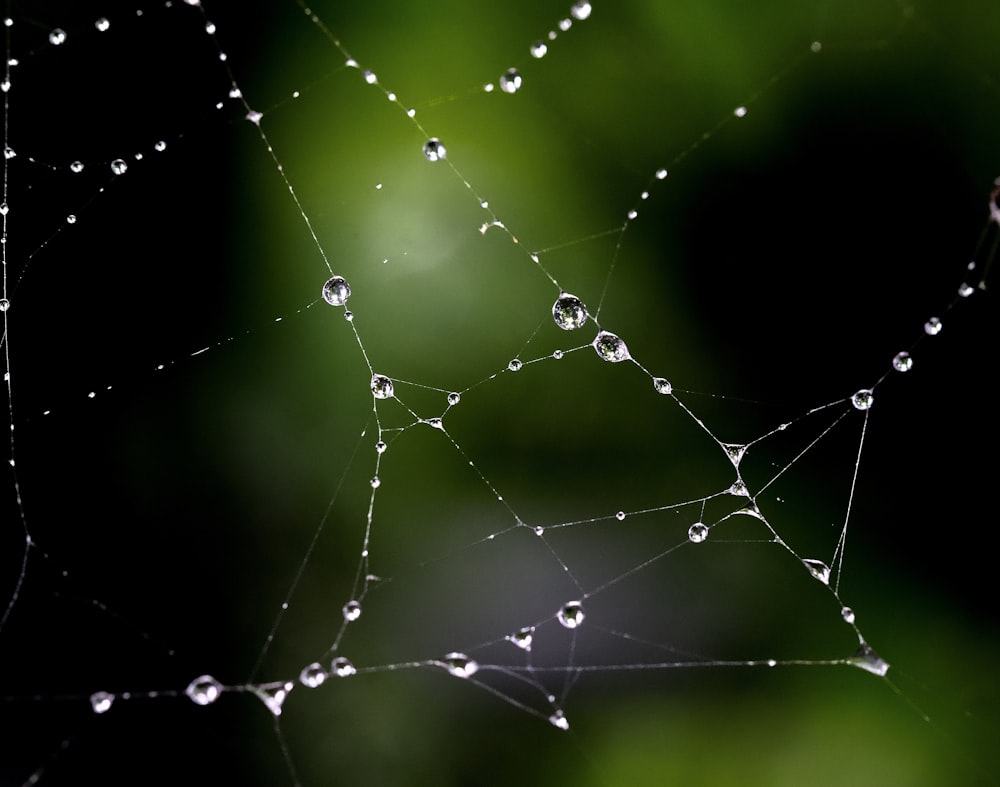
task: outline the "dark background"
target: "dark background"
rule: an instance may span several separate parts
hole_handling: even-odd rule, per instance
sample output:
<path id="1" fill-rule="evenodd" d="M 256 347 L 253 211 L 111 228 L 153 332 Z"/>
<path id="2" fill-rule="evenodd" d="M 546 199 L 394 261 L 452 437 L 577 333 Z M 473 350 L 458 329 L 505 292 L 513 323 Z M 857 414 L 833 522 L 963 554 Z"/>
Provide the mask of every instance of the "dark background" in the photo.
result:
<path id="1" fill-rule="evenodd" d="M 995 784 L 997 615 L 990 545 L 996 420 L 988 381 L 998 336 L 990 288 L 954 304 L 969 259 L 986 265 L 993 236 L 976 252 L 997 170 L 996 11 L 916 3 L 600 4 L 536 62 L 527 49 L 568 11 L 558 4 L 316 4 L 316 10 L 351 54 L 416 111 L 425 134 L 354 69 L 293 2 L 208 3 L 199 8 L 89 3 L 12 3 L 8 56 L 16 57 L 7 115 L 7 327 L 17 474 L 4 480 L 0 556 L 6 615 L 0 634 L 1 784 L 176 782 L 290 784 L 280 742 L 304 784 L 522 784 Z M 724 441 L 742 442 L 878 382 L 852 505 L 841 591 L 869 642 L 892 664 L 889 683 L 848 667 L 707 668 L 587 674 L 567 695 L 568 734 L 436 669 L 377 671 L 289 697 L 279 736 L 256 697 L 237 693 L 204 710 L 180 698 L 119 700 L 105 716 L 90 713 L 90 692 L 180 692 L 195 675 L 211 672 L 228 686 L 293 677 L 332 643 L 357 565 L 374 462 L 368 368 L 340 312 L 314 303 L 328 270 L 273 163 L 202 29 L 208 18 L 335 271 L 350 279 L 355 323 L 372 364 L 394 377 L 464 394 L 446 420 L 450 434 L 526 523 L 557 524 L 696 499 L 724 488 L 732 474 L 714 443 L 632 365 L 602 365 L 588 348 L 477 386 L 516 355 L 527 361 L 592 339 L 561 334 L 546 317 L 556 293 L 519 247 L 541 251 L 544 266 L 594 310 L 614 265 L 600 319 Z M 380 472 L 371 569 L 394 579 L 372 593 L 341 647 L 357 665 L 377 667 L 474 647 L 548 615 L 577 592 L 532 536 L 461 549 L 513 521 L 436 432 L 412 429 L 393 441 Z M 758 529 L 733 522 L 697 551 L 685 548 L 593 599 L 590 622 L 718 659 L 846 659 L 858 644 L 829 597 Z M 848 418 L 757 500 L 774 527 L 802 557 L 830 557 L 846 513 L 863 415 L 842 404 Z M 681 542 L 699 507 L 551 532 L 548 542 L 588 589 Z M 751 449 L 741 470 L 758 487 L 823 430 L 821 415 Z M 579 659 L 632 664 L 686 660 L 682 654 L 581 632 Z M 397 384 L 397 394 L 420 416 L 441 414 L 445 393 Z M 294 575 L 304 566 L 302 583 L 262 665 L 257 659 Z M 570 640 L 548 626 L 537 656 L 565 666 Z M 443 139 L 459 176 L 419 155 L 427 134 Z M 525 86 L 513 97 L 480 90 L 515 65 Z M 480 236 L 482 196 L 521 243 L 494 229 Z M 912 351 L 915 369 L 879 382 L 900 349 Z M 518 662 L 507 646 L 472 653 L 485 664 Z M 413 421 L 391 401 L 379 410 L 385 428 Z M 945 324 L 940 336 L 921 340 L 923 321 L 935 313 Z M 640 211 L 624 235 L 590 236 L 620 226 L 629 207 Z M 108 163 L 128 159 L 127 175 L 111 178 Z M 46 42 L 55 26 L 69 34 L 60 48 Z M 20 583 L 26 533 L 34 542 Z"/>

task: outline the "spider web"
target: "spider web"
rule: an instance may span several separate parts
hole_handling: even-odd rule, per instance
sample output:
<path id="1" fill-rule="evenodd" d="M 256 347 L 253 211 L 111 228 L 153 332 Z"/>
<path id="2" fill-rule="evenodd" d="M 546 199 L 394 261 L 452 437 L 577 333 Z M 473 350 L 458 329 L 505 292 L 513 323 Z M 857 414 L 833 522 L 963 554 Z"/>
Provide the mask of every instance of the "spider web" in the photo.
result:
<path id="1" fill-rule="evenodd" d="M 996 431 L 987 382 L 997 327 L 986 279 L 995 252 L 997 91 L 990 62 L 996 14 L 887 3 L 836 7 L 775 2 L 743 11 L 722 3 L 672 9 L 643 4 L 383 4 L 174 2 L 154 4 L 9 3 L 6 13 L 3 344 L 11 430 L 0 552 L 6 601 L 0 621 L 4 784 L 165 781 L 315 784 L 616 783 L 995 783 L 996 642 L 990 559 L 968 553 L 991 513 L 986 500 Z"/>

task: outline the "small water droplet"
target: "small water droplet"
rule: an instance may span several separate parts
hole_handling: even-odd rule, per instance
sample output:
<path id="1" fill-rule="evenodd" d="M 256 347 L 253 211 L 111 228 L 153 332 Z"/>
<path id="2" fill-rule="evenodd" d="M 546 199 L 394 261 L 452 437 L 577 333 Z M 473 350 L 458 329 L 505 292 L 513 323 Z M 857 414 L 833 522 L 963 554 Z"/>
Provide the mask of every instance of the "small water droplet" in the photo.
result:
<path id="1" fill-rule="evenodd" d="M 443 660 L 443 664 L 450 674 L 463 679 L 468 678 L 475 674 L 478 670 L 479 664 L 470 658 L 465 653 L 453 652 L 446 655 Z"/>
<path id="2" fill-rule="evenodd" d="M 370 481 L 370 484 L 373 489 L 377 489 L 381 484 L 381 482 L 378 476 L 374 476 Z"/>
<path id="3" fill-rule="evenodd" d="M 581 21 L 586 19 L 591 15 L 592 9 L 591 3 L 584 0 L 576 1 L 571 8 L 571 15 L 576 19 Z"/>
<path id="4" fill-rule="evenodd" d="M 160 140 L 155 143 L 154 148 L 157 152 L 162 152 L 166 149 L 167 145 L 164 140 Z"/>
<path id="5" fill-rule="evenodd" d="M 281 716 L 283 704 L 289 694 L 294 687 L 294 683 L 290 682 L 266 684 L 253 687 L 254 693 L 260 698 L 271 713 L 275 716 Z"/>
<path id="6" fill-rule="evenodd" d="M 362 611 L 361 604 L 356 600 L 351 600 L 344 605 L 342 609 L 344 620 L 348 622 L 354 622 L 360 618 Z"/>
<path id="7" fill-rule="evenodd" d="M 859 410 L 866 410 L 870 409 L 874 401 L 874 397 L 872 391 L 868 389 L 861 389 L 851 396 L 851 401 L 853 406 Z"/>
<path id="8" fill-rule="evenodd" d="M 519 71 L 514 68 L 510 68 L 499 78 L 499 85 L 502 91 L 509 94 L 517 92 L 522 87 L 522 77 Z"/>
<path id="9" fill-rule="evenodd" d="M 574 330 L 580 328 L 586 323 L 588 315 L 586 308 L 580 299 L 569 293 L 563 292 L 552 306 L 552 315 L 556 325 L 565 330 Z"/>
<path id="10" fill-rule="evenodd" d="M 345 320 L 349 322 L 353 322 L 354 317 L 353 312 L 349 311 L 350 310 L 345 310 L 344 315 L 343 315 Z"/>
<path id="11" fill-rule="evenodd" d="M 557 618 L 560 624 L 568 629 L 574 629 L 581 625 L 585 617 L 583 608 L 581 602 L 577 601 L 573 601 L 565 604 L 557 613 Z"/>
<path id="12" fill-rule="evenodd" d="M 377 78 L 374 72 L 370 70 L 366 69 L 363 72 L 363 76 L 365 80 L 368 84 L 374 84 L 377 82 Z"/>
<path id="13" fill-rule="evenodd" d="M 568 31 L 572 25 L 572 20 L 568 18 L 564 18 L 559 21 L 558 24 L 559 29 L 564 32 Z"/>
<path id="14" fill-rule="evenodd" d="M 705 541 L 709 532 L 708 526 L 701 522 L 696 522 L 688 529 L 688 538 L 693 543 L 700 543 Z"/>
<path id="15" fill-rule="evenodd" d="M 388 377 L 378 374 L 374 374 L 371 379 L 370 387 L 373 394 L 376 399 L 387 399 L 392 397 L 394 393 L 394 387 L 392 382 Z"/>
<path id="16" fill-rule="evenodd" d="M 557 349 L 552 353 L 552 357 L 556 360 L 561 360 L 564 356 L 563 350 Z"/>
<path id="17" fill-rule="evenodd" d="M 530 651 L 532 646 L 534 627 L 525 627 L 506 637 L 510 642 L 519 648 L 525 651 Z"/>
<path id="18" fill-rule="evenodd" d="M 824 562 L 813 559 L 803 559 L 802 562 L 812 576 L 824 584 L 829 584 L 830 574 L 830 568 Z"/>
<path id="19" fill-rule="evenodd" d="M 891 666 L 884 660 L 866 643 L 862 643 L 851 659 L 851 663 L 855 666 L 878 676 L 885 676 Z"/>
<path id="20" fill-rule="evenodd" d="M 70 224 L 75 224 L 77 220 L 77 218 L 75 214 L 69 214 L 66 219 L 67 223 Z"/>
<path id="21" fill-rule="evenodd" d="M 931 317 L 924 325 L 925 334 L 932 336 L 938 335 L 941 331 L 943 326 L 941 320 L 936 317 Z"/>
<path id="22" fill-rule="evenodd" d="M 185 693 L 191 701 L 198 705 L 204 706 L 215 702 L 221 694 L 222 690 L 221 684 L 210 675 L 202 675 L 191 682 L 185 690 Z"/>
<path id="23" fill-rule="evenodd" d="M 634 209 L 630 209 L 627 214 L 627 216 L 629 220 L 633 220 L 637 218 L 638 212 Z"/>
<path id="24" fill-rule="evenodd" d="M 114 702 L 115 696 L 107 692 L 99 691 L 92 694 L 89 699 L 94 713 L 98 714 L 102 714 L 108 711 Z"/>
<path id="25" fill-rule="evenodd" d="M 735 496 L 742 496 L 749 497 L 749 492 L 745 484 L 742 480 L 737 480 L 732 484 L 728 490 L 728 494 Z"/>
<path id="26" fill-rule="evenodd" d="M 548 720 L 552 725 L 562 730 L 569 730 L 569 722 L 562 710 L 558 710 L 550 716 Z"/>
<path id="27" fill-rule="evenodd" d="M 63 45 L 67 38 L 67 34 L 62 28 L 55 28 L 49 34 L 48 39 L 51 44 L 55 46 Z"/>
<path id="28" fill-rule="evenodd" d="M 313 662 L 302 669 L 300 673 L 299 679 L 302 684 L 309 688 L 316 688 L 323 684 L 327 677 L 327 673 L 318 662 Z"/>
<path id="29" fill-rule="evenodd" d="M 383 454 L 387 448 L 387 444 L 383 441 L 379 440 L 375 445 L 375 449 L 378 454 Z"/>
<path id="30" fill-rule="evenodd" d="M 740 106 L 735 108 L 733 113 L 735 117 L 740 118 L 745 117 L 747 113 L 747 108 L 744 106 Z"/>
<path id="31" fill-rule="evenodd" d="M 851 607 L 846 606 L 841 609 L 841 615 L 844 621 L 852 625 L 855 621 L 855 613 Z"/>
<path id="32" fill-rule="evenodd" d="M 352 677 L 357 671 L 353 664 L 345 657 L 340 656 L 333 659 L 331 666 L 331 673 L 340 678 Z"/>
<path id="33" fill-rule="evenodd" d="M 768 667 L 774 667 L 777 665 L 777 661 L 774 659 L 768 659 L 766 663 Z"/>
<path id="34" fill-rule="evenodd" d="M 664 395 L 668 395 L 672 393 L 672 386 L 670 382 L 664 378 L 658 377 L 653 380 L 654 389 L 658 393 Z"/>
<path id="35" fill-rule="evenodd" d="M 340 276 L 334 276 L 326 281 L 322 289 L 322 296 L 324 301 L 333 306 L 341 306 L 345 304 L 351 294 L 350 286 L 344 278 Z"/>
<path id="36" fill-rule="evenodd" d="M 114 175 L 120 175 L 124 174 L 127 170 L 128 166 L 124 160 L 120 159 L 116 159 L 111 162 L 110 168 Z"/>
<path id="37" fill-rule="evenodd" d="M 446 155 L 446 149 L 442 142 L 436 138 L 431 138 L 423 145 L 423 152 L 428 161 L 435 162 L 445 159 Z"/>
<path id="38" fill-rule="evenodd" d="M 261 120 L 263 116 L 261 112 L 254 110 L 249 110 L 245 117 L 248 121 L 254 124 L 259 126 Z"/>
<path id="39" fill-rule="evenodd" d="M 892 362 L 894 370 L 901 372 L 907 372 L 913 367 L 913 360 L 909 353 L 905 352 L 901 352 L 895 355 Z"/>
<path id="40" fill-rule="evenodd" d="M 17 155 L 14 149 L 9 146 L 5 146 L 4 153 L 4 157 L 8 160 L 13 159 Z"/>
<path id="41" fill-rule="evenodd" d="M 508 364 L 508 370 L 512 372 L 516 372 L 520 370 L 523 365 L 521 360 L 517 358 L 513 358 Z"/>
<path id="42" fill-rule="evenodd" d="M 0 298 L 0 312 L 5 312 L 9 310 L 10 306 L 10 301 L 5 298 Z"/>
<path id="43" fill-rule="evenodd" d="M 531 45 L 530 52 L 533 57 L 540 59 L 546 55 L 548 48 L 546 43 L 542 40 L 538 40 Z"/>
<path id="44" fill-rule="evenodd" d="M 967 283 L 963 282 L 960 286 L 958 290 L 958 295 L 961 297 L 966 298 L 972 295 L 974 291 L 973 287 Z"/>
<path id="45" fill-rule="evenodd" d="M 597 353 L 603 360 L 614 363 L 625 361 L 631 358 L 625 342 L 615 334 L 603 330 L 599 332 L 592 345 Z"/>
<path id="46" fill-rule="evenodd" d="M 626 517 L 626 515 L 624 511 L 619 511 L 615 514 L 615 518 L 619 521 L 624 521 Z"/>
<path id="47" fill-rule="evenodd" d="M 810 45 L 810 51 L 813 53 L 818 53 L 822 50 L 822 46 L 821 42 L 817 40 L 818 41 L 813 41 Z"/>
<path id="48" fill-rule="evenodd" d="M 102 17 L 95 21 L 95 27 L 98 31 L 103 32 L 107 31 L 110 27 L 110 21 L 106 18 Z"/>
<path id="49" fill-rule="evenodd" d="M 70 164 L 70 170 L 74 173 L 81 173 L 84 169 L 84 164 L 79 161 L 75 161 Z"/>
<path id="50" fill-rule="evenodd" d="M 9 92 L 11 85 L 10 81 L 5 78 L 0 82 L 0 91 L 5 93 Z"/>
<path id="51" fill-rule="evenodd" d="M 537 526 L 533 528 L 535 535 L 541 537 L 544 533 L 544 528 L 541 526 Z"/>
<path id="52" fill-rule="evenodd" d="M 442 419 L 438 417 L 434 417 L 426 420 L 426 423 L 433 428 L 440 430 L 443 430 L 443 423 Z"/>
<path id="53" fill-rule="evenodd" d="M 460 403 L 461 399 L 460 393 L 456 392 L 452 392 L 448 394 L 447 399 L 449 405 L 454 406 Z"/>
<path id="54" fill-rule="evenodd" d="M 214 35 L 216 33 L 217 29 L 215 24 L 211 22 L 207 22 L 205 25 L 205 32 L 210 35 Z"/>

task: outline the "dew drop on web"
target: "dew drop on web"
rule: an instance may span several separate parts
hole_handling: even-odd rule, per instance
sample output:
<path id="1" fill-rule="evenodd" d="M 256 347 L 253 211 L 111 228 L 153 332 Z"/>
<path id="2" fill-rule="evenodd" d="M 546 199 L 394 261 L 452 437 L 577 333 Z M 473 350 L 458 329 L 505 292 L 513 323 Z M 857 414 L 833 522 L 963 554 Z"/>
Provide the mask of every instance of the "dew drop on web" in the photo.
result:
<path id="1" fill-rule="evenodd" d="M 705 541 L 708 535 L 709 530 L 708 526 L 701 522 L 696 522 L 688 529 L 688 539 L 693 543 L 700 543 Z"/>
<path id="2" fill-rule="evenodd" d="M 588 315 L 586 308 L 580 299 L 571 294 L 563 292 L 555 302 L 552 308 L 553 318 L 557 326 L 564 330 L 574 330 L 580 328 L 586 323 Z"/>
<path id="3" fill-rule="evenodd" d="M 625 361 L 630 359 L 630 354 L 625 342 L 615 334 L 605 331 L 601 331 L 594 340 L 593 346 L 599 357 L 606 361 L 614 363 Z"/>
<path id="4" fill-rule="evenodd" d="M 431 138 L 423 145 L 423 152 L 428 161 L 435 162 L 445 159 L 446 155 L 446 149 L 443 143 L 438 138 Z"/>
<path id="5" fill-rule="evenodd" d="M 386 376 L 379 374 L 374 374 L 371 379 L 371 389 L 372 393 L 376 399 L 387 399 L 392 397 L 394 393 L 394 387 L 392 381 Z"/>
<path id="6" fill-rule="evenodd" d="M 344 278 L 340 276 L 334 276 L 326 281 L 322 290 L 322 296 L 324 301 L 332 306 L 341 306 L 346 303 L 351 294 L 350 286 Z"/>
<path id="7" fill-rule="evenodd" d="M 221 694 L 222 690 L 222 686 L 215 678 L 210 675 L 202 675 L 191 682 L 185 690 L 185 693 L 191 701 L 198 705 L 204 706 L 211 704 L 217 700 Z"/>
<path id="8" fill-rule="evenodd" d="M 560 624 L 568 629 L 574 629 L 578 627 L 583 623 L 585 615 L 582 605 L 578 600 L 566 603 L 557 614 L 557 618 Z"/>

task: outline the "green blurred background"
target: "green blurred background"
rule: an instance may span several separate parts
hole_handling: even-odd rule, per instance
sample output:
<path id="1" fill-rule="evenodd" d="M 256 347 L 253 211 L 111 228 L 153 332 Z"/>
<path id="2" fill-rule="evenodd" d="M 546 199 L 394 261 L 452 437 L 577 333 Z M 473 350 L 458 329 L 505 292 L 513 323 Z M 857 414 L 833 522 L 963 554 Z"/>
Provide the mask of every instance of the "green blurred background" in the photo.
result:
<path id="1" fill-rule="evenodd" d="M 595 3 L 591 17 L 556 37 L 540 61 L 528 53 L 570 10 L 562 3 L 315 3 L 312 8 L 378 85 L 369 85 L 294 2 L 203 3 L 245 98 L 254 109 L 333 269 L 351 282 L 353 321 L 372 366 L 397 380 L 396 393 L 419 417 L 441 415 L 449 389 L 464 395 L 444 423 L 464 455 L 429 427 L 389 434 L 374 517 L 371 570 L 382 577 L 339 649 L 362 668 L 468 651 L 483 663 L 519 664 L 512 646 L 481 647 L 579 597 L 545 543 L 589 590 L 683 541 L 689 523 L 733 511 L 731 500 L 551 531 L 544 543 L 524 529 L 480 544 L 514 522 L 548 526 L 699 499 L 726 487 L 734 474 L 718 447 L 632 364 L 604 365 L 589 348 L 487 380 L 516 356 L 527 362 L 591 341 L 558 331 L 548 316 L 557 293 L 525 251 L 599 315 L 650 372 L 664 376 L 718 440 L 742 443 L 877 381 L 935 313 L 946 330 L 913 348 L 915 368 L 877 388 L 853 500 L 841 592 L 869 641 L 892 665 L 889 683 L 849 667 L 712 668 L 588 673 L 563 697 L 569 734 L 437 669 L 381 671 L 291 694 L 279 726 L 288 757 L 303 784 L 437 784 L 968 785 L 997 783 L 996 593 L 989 542 L 996 417 L 987 379 L 998 327 L 991 294 L 983 291 L 946 313 L 986 220 L 1000 120 L 995 54 L 1000 10 L 986 3 L 806 2 Z M 165 135 L 170 157 L 152 157 L 88 208 L 77 235 L 56 237 L 25 277 L 10 350 L 21 375 L 19 457 L 29 530 L 51 558 L 33 562 L 9 628 L 5 696 L 30 694 L 3 778 L 19 784 L 42 762 L 49 783 L 70 783 L 96 771 L 108 782 L 290 783 L 273 722 L 253 696 L 233 696 L 204 711 L 173 700 L 121 703 L 100 719 L 56 694 L 180 688 L 203 671 L 231 684 L 290 677 L 330 647 L 351 588 L 366 522 L 376 436 L 365 359 L 342 312 L 314 303 L 329 272 L 266 148 L 238 101 L 210 109 L 229 87 L 195 7 L 151 10 L 114 39 L 46 52 L 43 31 L 96 13 L 55 2 L 17 17 L 38 27 L 11 142 L 48 161 L 103 155 Z M 701 548 L 684 547 L 593 598 L 575 658 L 607 664 L 686 660 L 668 647 L 721 659 L 844 659 L 858 644 L 832 599 L 750 519 L 724 523 Z M 757 500 L 772 525 L 802 556 L 830 559 L 845 516 L 863 416 L 855 412 Z M 753 447 L 740 469 L 754 490 L 824 430 L 821 417 Z M 91 192 L 25 167 L 10 182 L 40 216 L 81 209 Z M 538 663 L 567 664 L 571 639 L 551 621 L 538 632 Z M 256 663 L 288 587 L 301 568 L 302 580 L 263 663 Z M 11 259 L 25 260 L 45 236 L 40 227 L 13 237 Z M 412 414 L 392 400 L 378 405 L 384 429 L 412 424 Z M 525 82 L 514 96 L 481 89 L 513 66 Z M 420 153 L 427 134 L 447 144 L 448 161 L 431 164 Z M 3 536 L 11 576 L 17 576 L 17 526 Z M 476 201 L 482 197 L 515 237 L 479 226 L 491 216 Z M 125 391 L 82 404 L 81 392 L 112 383 Z M 545 700 L 494 683 L 542 712 Z M 507 502 L 508 510 L 466 465 L 468 458 Z M 663 647 L 600 635 L 603 626 Z M 381 90 L 416 110 L 417 127 Z"/>

